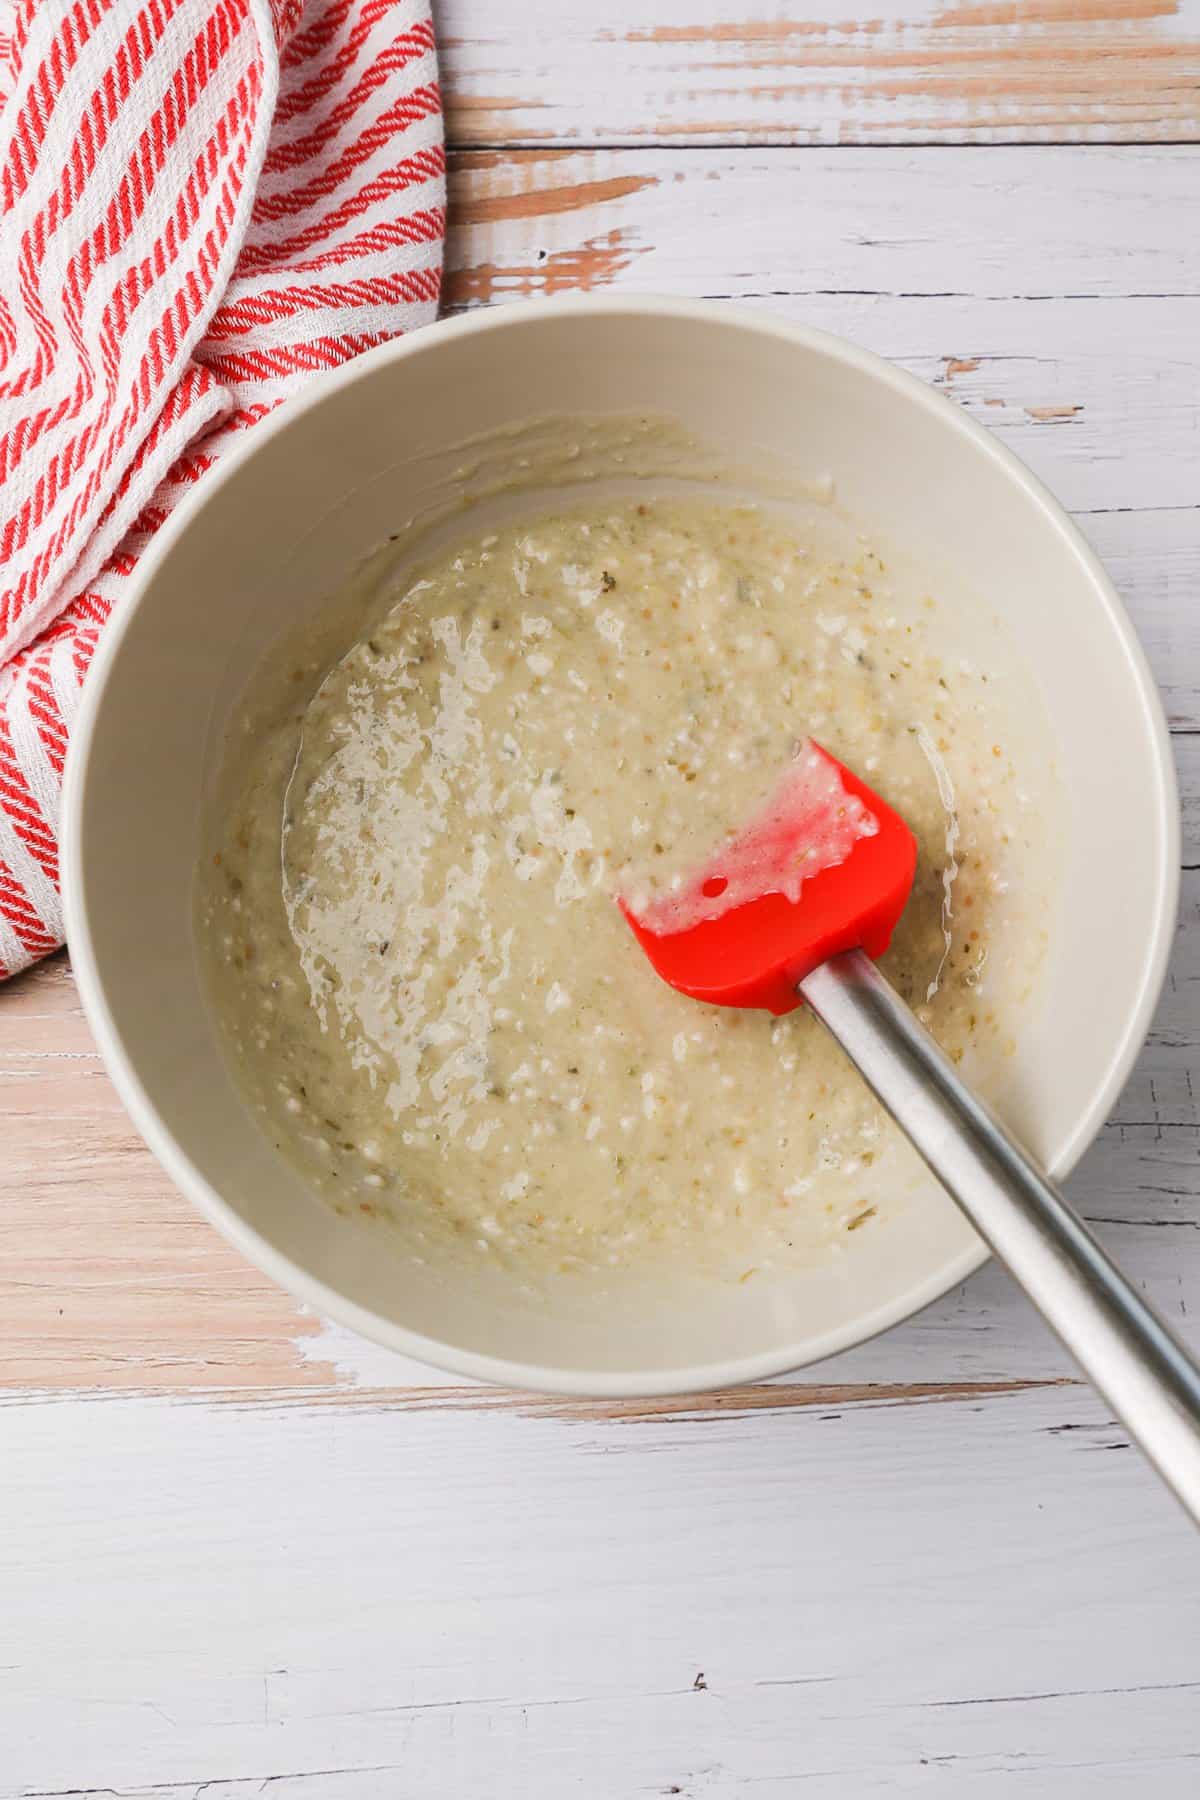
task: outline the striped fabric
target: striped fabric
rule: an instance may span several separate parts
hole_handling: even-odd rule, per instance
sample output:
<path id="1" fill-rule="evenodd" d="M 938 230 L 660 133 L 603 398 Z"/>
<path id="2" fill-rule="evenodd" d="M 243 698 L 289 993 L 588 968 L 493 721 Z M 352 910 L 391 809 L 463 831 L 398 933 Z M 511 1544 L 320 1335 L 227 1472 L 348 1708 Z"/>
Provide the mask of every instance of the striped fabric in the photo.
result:
<path id="1" fill-rule="evenodd" d="M 66 738 L 96 641 L 150 537 L 190 487 L 248 430 L 310 376 L 435 316 L 445 222 L 442 122 L 428 0 L 19 0 L 15 8 L 0 0 L 0 207 L 4 208 L 0 276 L 0 976 L 16 972 L 63 941 L 56 839 Z"/>

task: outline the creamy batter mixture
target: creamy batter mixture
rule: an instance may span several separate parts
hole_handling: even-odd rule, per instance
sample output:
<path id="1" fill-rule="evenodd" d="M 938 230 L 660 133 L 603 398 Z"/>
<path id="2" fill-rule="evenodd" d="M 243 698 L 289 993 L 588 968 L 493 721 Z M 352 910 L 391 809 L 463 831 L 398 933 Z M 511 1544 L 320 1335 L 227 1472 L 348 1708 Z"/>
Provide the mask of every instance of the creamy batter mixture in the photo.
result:
<path id="1" fill-rule="evenodd" d="M 960 656 L 932 597 L 903 608 L 882 562 L 865 546 L 837 558 L 779 514 L 704 500 L 610 502 L 489 533 L 422 569 L 355 626 L 362 634 L 332 666 L 293 655 L 280 673 L 287 698 L 252 708 L 238 734 L 201 883 L 198 912 L 218 1016 L 243 1087 L 268 1132 L 336 1207 L 396 1220 L 415 1255 L 456 1244 L 530 1268 L 622 1263 L 665 1251 L 750 1272 L 825 1237 L 869 1225 L 894 1132 L 814 1019 L 705 1008 L 655 978 L 614 902 L 617 892 L 660 896 L 765 803 L 809 733 L 868 780 L 908 820 L 921 846 L 915 890 L 884 967 L 945 1045 L 986 1088 L 1002 1068 L 1045 941 L 1047 847 L 1021 782 L 1045 777 L 1049 759 L 1020 748 L 993 673 Z"/>

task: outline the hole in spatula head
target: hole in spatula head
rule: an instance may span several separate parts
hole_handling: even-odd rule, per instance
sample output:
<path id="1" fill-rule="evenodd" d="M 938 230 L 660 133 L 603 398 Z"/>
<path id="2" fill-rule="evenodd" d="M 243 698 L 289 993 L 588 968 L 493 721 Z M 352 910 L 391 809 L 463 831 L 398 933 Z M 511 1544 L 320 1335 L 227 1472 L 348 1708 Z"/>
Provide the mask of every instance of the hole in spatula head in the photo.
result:
<path id="1" fill-rule="evenodd" d="M 822 961 L 856 947 L 875 958 L 883 953 L 910 893 L 916 862 L 916 842 L 904 821 L 856 776 L 812 741 L 785 773 L 772 800 L 744 830 L 729 833 L 707 869 L 698 871 L 693 884 L 662 898 L 639 919 L 623 901 L 621 909 L 658 974 L 673 987 L 710 1004 L 757 1007 L 782 1015 L 801 1003 L 797 985 Z"/>

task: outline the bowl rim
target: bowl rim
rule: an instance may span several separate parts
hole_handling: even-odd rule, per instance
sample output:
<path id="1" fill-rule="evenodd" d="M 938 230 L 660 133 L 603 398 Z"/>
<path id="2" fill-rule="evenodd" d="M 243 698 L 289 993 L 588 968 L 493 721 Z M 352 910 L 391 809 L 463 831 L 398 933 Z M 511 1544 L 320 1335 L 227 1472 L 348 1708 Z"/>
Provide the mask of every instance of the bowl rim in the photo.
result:
<path id="1" fill-rule="evenodd" d="M 1140 1053 L 1164 982 L 1177 916 L 1180 879 L 1180 809 L 1170 735 L 1162 703 L 1142 645 L 1104 566 L 1060 503 L 1018 457 L 951 399 L 884 358 L 831 333 L 744 304 L 645 294 L 570 295 L 513 302 L 461 315 L 389 342 L 321 375 L 267 418 L 183 499 L 156 534 L 100 638 L 70 735 L 62 802 L 63 901 L 72 966 L 84 1011 L 109 1076 L 138 1131 L 176 1187 L 237 1250 L 301 1302 L 372 1342 L 444 1372 L 506 1387 L 591 1398 L 643 1398 L 752 1384 L 796 1371 L 866 1341 L 924 1309 L 988 1260 L 989 1250 L 979 1239 L 900 1294 L 832 1330 L 752 1355 L 664 1370 L 609 1371 L 528 1363 L 471 1351 L 412 1330 L 347 1299 L 266 1240 L 208 1182 L 164 1124 L 125 1048 L 107 997 L 89 925 L 84 895 L 82 829 L 89 760 L 103 696 L 128 630 L 176 542 L 222 487 L 273 438 L 333 393 L 371 377 L 379 367 L 433 352 L 453 338 L 534 326 L 540 319 L 564 317 L 671 318 L 759 336 L 811 351 L 863 373 L 928 412 L 992 462 L 1042 515 L 1068 547 L 1121 645 L 1156 767 L 1155 804 L 1163 843 L 1153 925 L 1146 948 L 1138 997 L 1090 1100 L 1049 1168 L 1058 1179 L 1070 1173 L 1104 1124 Z"/>

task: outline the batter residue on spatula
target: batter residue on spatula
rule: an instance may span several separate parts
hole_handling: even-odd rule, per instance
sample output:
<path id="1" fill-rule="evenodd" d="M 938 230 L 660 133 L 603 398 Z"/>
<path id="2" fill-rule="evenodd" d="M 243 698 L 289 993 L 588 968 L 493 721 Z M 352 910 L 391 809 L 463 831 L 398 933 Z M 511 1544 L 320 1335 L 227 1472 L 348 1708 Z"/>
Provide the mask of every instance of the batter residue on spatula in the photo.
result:
<path id="1" fill-rule="evenodd" d="M 704 921 L 715 919 L 761 895 L 777 892 L 793 903 L 799 900 L 804 882 L 844 862 L 858 840 L 876 834 L 878 823 L 861 799 L 845 790 L 838 767 L 809 740 L 804 741 L 778 781 L 766 805 L 696 872 L 674 877 L 665 892 L 654 894 L 635 886 L 622 896 L 629 911 L 649 930 L 664 934 L 684 931 Z"/>

